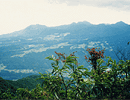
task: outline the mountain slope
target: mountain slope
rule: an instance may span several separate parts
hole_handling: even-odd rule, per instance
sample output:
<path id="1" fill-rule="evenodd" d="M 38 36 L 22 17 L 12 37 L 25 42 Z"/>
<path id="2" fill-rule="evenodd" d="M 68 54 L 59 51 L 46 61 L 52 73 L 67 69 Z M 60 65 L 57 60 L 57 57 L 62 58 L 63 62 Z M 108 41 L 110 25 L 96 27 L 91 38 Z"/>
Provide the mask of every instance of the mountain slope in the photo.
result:
<path id="1" fill-rule="evenodd" d="M 76 56 L 80 57 L 79 58 L 78 61 L 83 65 L 89 69 L 91 69 L 91 66 L 85 61 L 84 56 L 89 53 L 85 50 L 88 48 L 98 47 L 102 48 L 100 50 L 104 49 L 105 48 L 106 50 L 104 54 L 104 55 L 109 56 L 111 56 L 113 60 L 114 59 L 119 60 L 114 51 L 118 51 L 117 47 L 121 47 L 125 49 L 125 56 L 127 56 L 130 48 L 127 44 L 129 40 L 130 36 L 130 25 L 128 25 L 123 22 L 118 22 L 115 24 L 110 24 L 108 25 L 104 24 L 94 25 L 88 22 L 79 22 L 77 23 L 73 23 L 69 25 L 65 25 L 54 27 L 49 27 L 42 25 L 32 25 L 22 30 L 5 35 L 1 35 L 0 38 L 0 75 L 3 79 L 10 80 L 15 80 L 32 75 L 38 75 L 38 72 L 45 73 L 45 71 L 47 71 L 52 72 L 51 61 L 44 59 L 48 56 L 55 55 L 54 51 L 69 54 L 75 51 L 77 51 Z"/>
<path id="2" fill-rule="evenodd" d="M 41 77 L 40 75 L 32 75 L 21 79 L 19 79 L 15 81 L 10 80 L 6 80 L 0 77 L 0 89 L 1 93 L 7 92 L 8 89 L 10 89 L 11 94 L 13 91 L 14 95 L 15 93 L 18 87 L 19 88 L 28 88 L 29 91 L 37 87 L 35 86 L 38 84 L 42 84 L 43 80 L 35 80 Z"/>
<path id="3" fill-rule="evenodd" d="M 12 84 L 9 84 L 11 83 L 5 80 L 1 77 L 0 78 L 0 92 L 2 93 L 7 92 L 7 91 L 9 88 L 11 92 L 15 93 L 16 89 Z"/>

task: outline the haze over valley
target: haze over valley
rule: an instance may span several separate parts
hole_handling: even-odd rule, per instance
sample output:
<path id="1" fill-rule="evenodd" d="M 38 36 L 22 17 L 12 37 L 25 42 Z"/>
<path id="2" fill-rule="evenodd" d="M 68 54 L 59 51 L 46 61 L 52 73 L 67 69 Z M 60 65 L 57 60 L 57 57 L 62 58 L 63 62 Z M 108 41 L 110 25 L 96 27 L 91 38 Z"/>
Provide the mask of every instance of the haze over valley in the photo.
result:
<path id="1" fill-rule="evenodd" d="M 120 50 L 124 53 L 126 58 L 129 59 L 129 50 L 130 46 L 126 44 L 130 41 L 129 39 L 130 35 L 130 25 L 127 24 L 122 21 L 118 22 L 114 24 L 97 24 L 99 25 L 92 24 L 86 21 L 82 21 L 84 22 L 72 23 L 67 25 L 63 25 L 54 27 L 48 27 L 44 25 L 38 25 L 40 24 L 32 25 L 31 25 L 22 30 L 16 31 L 12 33 L 8 34 L 0 35 L 0 76 L 4 79 L 11 80 L 15 80 L 35 74 L 38 75 L 38 72 L 45 73 L 45 71 L 51 72 L 52 70 L 51 63 L 52 62 L 44 58 L 52 55 L 56 56 L 57 55 L 53 52 L 55 51 L 69 55 L 71 53 L 75 51 L 78 51 L 74 54 L 79 58 L 78 60 L 81 65 L 83 65 L 91 70 L 91 65 L 85 61 L 84 56 L 89 54 L 86 50 L 88 48 L 93 48 L 100 47 L 100 51 L 101 50 L 105 49 L 106 50 L 104 54 L 105 56 L 109 56 L 114 60 L 119 61 L 119 57 L 121 60 L 121 55 L 119 52 L 116 57 L 116 53 Z M 67 75 L 63 75 L 66 76 L 67 78 Z"/>

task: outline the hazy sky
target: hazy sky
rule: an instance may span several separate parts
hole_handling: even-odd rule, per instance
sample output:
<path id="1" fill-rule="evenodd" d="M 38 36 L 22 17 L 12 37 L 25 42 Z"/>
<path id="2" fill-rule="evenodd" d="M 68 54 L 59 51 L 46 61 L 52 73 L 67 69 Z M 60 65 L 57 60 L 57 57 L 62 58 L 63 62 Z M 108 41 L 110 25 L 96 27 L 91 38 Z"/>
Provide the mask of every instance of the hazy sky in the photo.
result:
<path id="1" fill-rule="evenodd" d="M 0 34 L 5 34 L 20 30 L 25 28 L 28 26 L 34 24 L 32 25 L 39 24 L 49 26 L 57 26 L 67 24 L 69 24 L 73 22 L 87 21 L 93 24 L 108 23 L 110 24 L 115 23 L 119 21 L 123 21 L 128 24 L 130 24 L 130 0 L 0 0 Z"/>

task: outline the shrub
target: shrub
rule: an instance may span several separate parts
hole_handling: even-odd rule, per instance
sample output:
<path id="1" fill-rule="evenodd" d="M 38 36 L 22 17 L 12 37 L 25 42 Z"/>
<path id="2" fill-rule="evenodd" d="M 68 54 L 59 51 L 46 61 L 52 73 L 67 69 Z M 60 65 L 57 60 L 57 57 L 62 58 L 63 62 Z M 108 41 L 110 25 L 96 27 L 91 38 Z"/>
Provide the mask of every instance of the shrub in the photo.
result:
<path id="1" fill-rule="evenodd" d="M 103 54 L 105 49 L 100 51 L 95 51 L 95 48 L 90 49 L 88 48 L 87 50 L 89 53 L 91 57 L 87 58 L 85 54 L 85 57 L 86 61 L 90 62 L 92 66 L 92 70 L 90 71 L 82 65 L 79 65 L 78 61 L 77 60 L 78 57 L 75 56 L 75 52 L 74 52 L 68 56 L 64 54 L 55 52 L 58 57 L 59 58 L 57 58 L 53 56 L 46 57 L 46 59 L 53 60 L 52 64 L 51 64 L 53 68 L 52 72 L 48 74 L 49 73 L 45 74 L 39 73 L 42 77 L 38 79 L 44 79 L 43 84 L 45 86 L 41 87 L 38 83 L 36 87 L 36 88 L 30 91 L 26 88 L 27 89 L 22 88 L 18 88 L 16 92 L 17 95 L 15 97 L 9 90 L 5 93 L 1 93 L 0 91 L 0 97 L 3 99 L 27 99 L 25 100 L 32 99 L 41 99 L 45 100 L 52 99 L 121 99 L 130 99 L 130 60 L 125 60 L 127 61 L 120 60 L 117 65 L 116 60 L 112 61 L 111 57 L 105 57 L 109 60 L 106 62 L 101 58 L 104 58 Z M 68 73 L 68 75 L 69 79 L 65 79 L 64 73 Z M 101 64 L 105 63 L 105 65 Z M 61 69 L 60 65 L 62 65 Z M 83 77 L 84 75 L 85 79 Z"/>
<path id="2" fill-rule="evenodd" d="M 43 83 L 46 87 L 52 94 L 55 98 L 60 99 L 86 99 L 95 98 L 99 99 L 104 98 L 112 98 L 110 99 L 119 98 L 127 98 L 129 97 L 124 94 L 128 95 L 130 90 L 130 88 L 127 84 L 130 82 L 128 76 L 129 78 L 129 72 L 130 60 L 125 61 L 127 62 L 119 61 L 121 62 L 117 65 L 115 60 L 113 61 L 110 57 L 106 57 L 106 59 L 109 58 L 108 61 L 105 66 L 101 66 L 101 65 L 106 62 L 102 59 L 100 58 L 104 58 L 104 55 L 103 54 L 105 49 L 99 52 L 95 51 L 95 48 L 90 49 L 88 48 L 87 50 L 91 56 L 88 61 L 91 61 L 92 67 L 93 67 L 91 71 L 89 72 L 87 68 L 83 68 L 85 67 L 82 65 L 79 66 L 79 64 L 77 60 L 78 57 L 75 56 L 74 52 L 68 56 L 65 55 L 65 54 L 54 52 L 57 54 L 58 58 L 51 56 L 45 58 L 47 59 L 55 61 L 51 64 L 54 69 L 53 69 L 52 73 L 47 73 L 48 77 L 43 77 L 43 75 L 41 72 L 41 79 L 44 79 Z M 128 81 L 123 81 L 123 79 L 117 76 L 123 75 L 121 74 L 126 74 L 126 78 L 124 78 Z M 67 75 L 71 78 L 67 80 L 64 79 L 66 78 L 62 75 L 65 73 L 69 73 L 69 75 Z M 62 64 L 63 65 L 61 69 L 58 64 Z M 82 78 L 83 76 L 86 77 L 87 81 L 86 82 L 84 78 Z M 109 69 L 107 68 L 111 68 L 111 70 L 107 71 L 105 71 Z M 85 58 L 86 59 L 87 59 L 86 55 Z M 127 86 L 127 90 L 126 88 Z"/>

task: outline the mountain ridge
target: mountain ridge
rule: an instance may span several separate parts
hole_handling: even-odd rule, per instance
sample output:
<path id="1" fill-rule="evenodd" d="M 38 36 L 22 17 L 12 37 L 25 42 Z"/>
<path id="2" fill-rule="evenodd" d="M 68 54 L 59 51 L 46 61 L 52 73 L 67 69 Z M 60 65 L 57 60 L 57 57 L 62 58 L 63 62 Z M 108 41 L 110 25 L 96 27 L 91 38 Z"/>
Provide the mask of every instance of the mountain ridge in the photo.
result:
<path id="1" fill-rule="evenodd" d="M 80 23 L 75 23 L 64 26 L 58 27 L 50 27 L 39 25 L 32 25 L 20 31 L 15 32 L 9 36 L 10 35 L 4 35 L 4 37 L 0 36 L 0 76 L 5 79 L 11 80 L 15 80 L 20 79 L 29 75 L 38 74 L 38 72 L 45 73 L 45 71 L 47 71 L 51 72 L 52 68 L 51 67 L 51 61 L 46 60 L 45 58 L 52 55 L 55 55 L 54 51 L 69 54 L 75 51 L 78 51 L 75 56 L 79 57 L 78 61 L 81 62 L 86 67 L 90 69 L 88 66 L 91 66 L 84 60 L 84 55 L 87 53 L 85 49 L 90 48 L 96 47 L 100 47 L 102 51 L 102 49 L 106 48 L 105 54 L 106 56 L 110 56 L 118 61 L 118 59 L 115 54 L 114 50 L 118 51 L 116 47 L 118 46 L 124 48 L 126 49 L 124 50 L 129 50 L 129 46 L 127 44 L 129 40 L 130 34 L 130 26 L 125 24 L 124 22 L 120 22 L 116 24 L 106 25 L 104 24 L 94 25 L 88 22 L 78 22 Z"/>
<path id="2" fill-rule="evenodd" d="M 84 25 L 83 29 L 85 27 L 87 27 L 92 25 L 96 25 L 95 24 L 91 24 L 91 23 L 87 21 L 83 21 L 81 22 L 74 23 L 76 22 L 74 22 L 70 24 L 57 26 L 52 27 L 48 27 L 45 25 L 36 24 L 34 25 L 30 25 L 24 29 L 10 33 L 6 34 L 0 35 L 1 37 L 0 38 L 3 37 L 1 38 L 7 37 L 5 38 L 10 37 L 12 37 L 14 33 L 14 36 L 17 36 L 22 33 L 21 31 L 31 30 L 35 30 L 34 31 L 38 29 L 54 28 L 55 29 L 65 29 L 70 27 L 70 28 L 82 25 L 83 26 Z M 95 26 L 102 25 L 107 25 L 105 26 L 110 25 L 115 25 L 119 27 L 128 25 L 129 24 L 127 24 L 122 21 L 120 21 L 114 24 L 107 24 L 101 23 L 103 24 L 98 24 Z M 7 36 L 8 35 L 10 36 Z"/>

